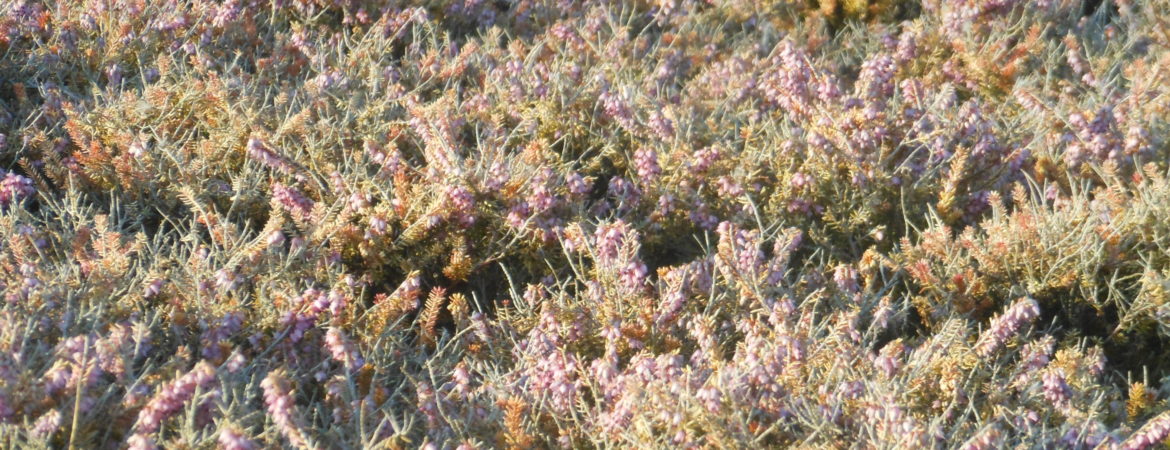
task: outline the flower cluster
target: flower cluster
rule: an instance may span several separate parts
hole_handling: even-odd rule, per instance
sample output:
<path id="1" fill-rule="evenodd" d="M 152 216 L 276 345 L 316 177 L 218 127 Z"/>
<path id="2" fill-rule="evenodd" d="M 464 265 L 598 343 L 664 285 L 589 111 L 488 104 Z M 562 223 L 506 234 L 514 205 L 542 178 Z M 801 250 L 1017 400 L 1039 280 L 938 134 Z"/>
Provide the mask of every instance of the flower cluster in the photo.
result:
<path id="1" fill-rule="evenodd" d="M 136 434 L 141 435 L 146 439 L 158 430 L 162 422 L 179 411 L 183 406 L 195 396 L 198 390 L 205 391 L 213 386 L 216 380 L 214 368 L 206 362 L 201 362 L 189 372 L 175 380 L 160 387 L 156 393 L 140 411 L 134 429 Z"/>
<path id="2" fill-rule="evenodd" d="M 1020 328 L 1034 320 L 1039 316 L 1040 310 L 1036 301 L 1030 298 L 1021 298 L 1015 302 L 1001 315 L 992 320 L 987 330 L 981 335 L 979 343 L 976 347 L 981 356 L 989 356 L 1002 346 L 1009 338 L 1013 337 Z"/>

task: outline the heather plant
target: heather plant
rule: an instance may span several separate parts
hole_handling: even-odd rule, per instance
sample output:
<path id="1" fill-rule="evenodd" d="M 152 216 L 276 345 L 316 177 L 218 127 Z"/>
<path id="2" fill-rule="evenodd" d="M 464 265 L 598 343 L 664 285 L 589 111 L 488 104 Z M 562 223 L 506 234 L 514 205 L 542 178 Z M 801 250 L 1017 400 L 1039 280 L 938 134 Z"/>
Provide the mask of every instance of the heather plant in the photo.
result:
<path id="1" fill-rule="evenodd" d="M 1157 448 L 1170 436 L 1170 173 L 1167 120 L 1170 50 L 1165 0 L 753 1 L 368 0 L 318 1 L 92 0 L 62 3 L 7 0 L 0 4 L 0 442 L 10 447 L 131 448 L 535 448 L 558 447 Z"/>

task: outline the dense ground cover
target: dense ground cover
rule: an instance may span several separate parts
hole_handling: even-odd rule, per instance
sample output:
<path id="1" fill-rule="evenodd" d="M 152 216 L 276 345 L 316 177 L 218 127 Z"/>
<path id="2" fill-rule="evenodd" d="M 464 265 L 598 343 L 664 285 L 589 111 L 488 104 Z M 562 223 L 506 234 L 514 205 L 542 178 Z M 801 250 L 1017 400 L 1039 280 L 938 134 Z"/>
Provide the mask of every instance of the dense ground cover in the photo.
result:
<path id="1" fill-rule="evenodd" d="M 1042 0 L 715 0 L 603 1 L 530 0 L 0 1 L 0 362 L 0 443 L 16 447 L 339 448 L 723 447 L 996 448 L 1004 446 L 1142 448 L 1164 445 L 1170 426 L 1170 156 L 1167 138 L 1170 2 Z"/>

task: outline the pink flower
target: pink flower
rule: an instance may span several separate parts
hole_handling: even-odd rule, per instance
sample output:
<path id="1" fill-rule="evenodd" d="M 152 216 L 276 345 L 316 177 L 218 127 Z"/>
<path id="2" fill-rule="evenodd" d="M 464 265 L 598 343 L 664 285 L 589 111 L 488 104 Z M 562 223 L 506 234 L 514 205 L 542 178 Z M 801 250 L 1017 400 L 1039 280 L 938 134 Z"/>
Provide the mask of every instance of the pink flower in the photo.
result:
<path id="1" fill-rule="evenodd" d="M 293 173 L 294 167 L 285 158 L 279 155 L 268 147 L 264 142 L 257 138 L 250 138 L 247 143 L 246 148 L 246 154 L 251 158 L 271 168 L 283 173 Z"/>
<path id="2" fill-rule="evenodd" d="M 175 380 L 160 387 L 155 395 L 139 413 L 138 418 L 134 426 L 136 436 L 141 436 L 141 440 L 149 439 L 149 435 L 157 431 L 165 420 L 181 410 L 184 405 L 193 398 L 198 389 L 207 390 L 214 386 L 216 381 L 214 368 L 208 362 L 200 362 L 189 372 Z"/>
<path id="3" fill-rule="evenodd" d="M 449 186 L 445 193 L 448 204 L 450 217 L 465 228 L 472 226 L 476 222 L 475 209 L 475 199 L 471 192 L 463 186 Z"/>
<path id="4" fill-rule="evenodd" d="M 216 442 L 225 450 L 251 450 L 259 448 L 257 444 L 250 440 L 239 430 L 233 427 L 223 427 Z"/>
<path id="5" fill-rule="evenodd" d="M 289 442 L 294 447 L 305 447 L 307 443 L 300 428 L 298 419 L 295 414 L 295 401 L 292 394 L 293 391 L 283 371 L 272 371 L 261 383 L 264 399 L 268 414 L 273 420 L 278 430 Z"/>
<path id="6" fill-rule="evenodd" d="M 797 172 L 792 175 L 790 183 L 792 187 L 799 190 L 811 185 L 813 181 L 812 177 L 801 172 Z"/>
<path id="7" fill-rule="evenodd" d="M 1037 318 L 1040 313 L 1039 306 L 1036 301 L 1028 297 L 1022 297 L 1015 302 L 1001 315 L 993 319 L 987 330 L 983 332 L 975 348 L 980 356 L 986 357 L 991 355 L 1003 345 L 1007 340 L 1024 326 Z"/>
<path id="8" fill-rule="evenodd" d="M 462 363 L 456 364 L 456 366 L 452 374 L 452 378 L 455 384 L 457 391 L 465 395 L 470 392 L 471 375 L 467 369 L 466 364 Z"/>
<path id="9" fill-rule="evenodd" d="M 566 179 L 566 184 L 571 195 L 576 196 L 582 196 L 588 193 L 591 188 L 590 183 L 582 176 L 579 173 L 573 172 Z"/>
<path id="10" fill-rule="evenodd" d="M 1170 437 L 1170 412 L 1164 412 L 1150 420 L 1136 432 L 1131 435 L 1122 443 L 1120 448 L 1124 450 L 1141 450 L 1153 448 Z"/>
<path id="11" fill-rule="evenodd" d="M 998 427 L 989 427 L 977 433 L 964 444 L 961 448 L 963 450 L 987 450 L 997 448 L 997 442 L 1000 437 L 1000 431 Z"/>
<path id="12" fill-rule="evenodd" d="M 692 172 L 703 172 L 709 169 L 721 156 L 721 150 L 717 147 L 712 146 L 701 149 L 695 152 L 692 157 L 692 160 L 689 165 Z"/>
<path id="13" fill-rule="evenodd" d="M 60 411 L 56 409 L 52 409 L 38 418 L 33 424 L 32 429 L 32 434 L 36 436 L 48 436 L 55 432 L 61 426 L 62 418 Z"/>
<path id="14" fill-rule="evenodd" d="M 276 205 L 291 213 L 296 217 L 306 220 L 310 217 L 311 211 L 314 206 L 314 202 L 306 197 L 300 192 L 294 188 L 288 187 L 280 183 L 272 183 L 273 200 Z"/>
<path id="15" fill-rule="evenodd" d="M 31 179 L 19 175 L 15 173 L 8 173 L 0 182 L 0 206 L 6 207 L 12 203 L 16 203 L 32 195 L 36 192 Z"/>
<path id="16" fill-rule="evenodd" d="M 280 230 L 276 230 L 271 233 L 267 238 L 267 245 L 272 248 L 277 248 L 283 246 L 286 240 L 284 233 Z"/>
<path id="17" fill-rule="evenodd" d="M 143 297 L 148 299 L 152 298 L 156 296 L 160 293 L 165 281 L 166 280 L 160 279 L 155 279 L 147 285 L 144 289 Z"/>
<path id="18" fill-rule="evenodd" d="M 127 439 L 127 445 L 129 450 L 151 450 L 159 448 L 153 438 L 139 434 L 134 434 Z"/>
<path id="19" fill-rule="evenodd" d="M 1042 375 L 1042 384 L 1044 395 L 1046 400 L 1059 408 L 1065 406 L 1069 400 L 1071 392 L 1070 386 L 1066 382 L 1063 373 L 1059 370 L 1049 370 Z"/>
<path id="20" fill-rule="evenodd" d="M 382 236 L 386 232 L 388 225 L 386 221 L 380 217 L 374 216 L 369 219 L 369 227 L 367 231 L 367 238 L 371 238 L 375 236 Z"/>
<path id="21" fill-rule="evenodd" d="M 648 120 L 651 131 L 661 140 L 666 141 L 670 141 L 673 137 L 675 133 L 673 122 L 658 111 L 653 111 Z"/>
<path id="22" fill-rule="evenodd" d="M 215 281 L 216 287 L 222 290 L 230 291 L 235 289 L 243 282 L 235 272 L 234 270 L 220 269 L 215 272 Z"/>
<path id="23" fill-rule="evenodd" d="M 328 349 L 334 360 L 342 364 L 347 371 L 353 371 L 362 367 L 365 363 L 360 353 L 354 348 L 352 343 L 347 339 L 343 331 L 337 328 L 330 328 L 326 333 L 325 342 Z"/>

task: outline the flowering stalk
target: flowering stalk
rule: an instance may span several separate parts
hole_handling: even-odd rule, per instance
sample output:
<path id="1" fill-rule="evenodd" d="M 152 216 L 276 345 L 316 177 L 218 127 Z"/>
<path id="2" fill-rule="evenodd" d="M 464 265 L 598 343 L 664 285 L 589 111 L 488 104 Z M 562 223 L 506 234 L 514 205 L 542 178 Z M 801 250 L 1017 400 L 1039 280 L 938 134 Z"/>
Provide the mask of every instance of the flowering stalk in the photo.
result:
<path id="1" fill-rule="evenodd" d="M 278 370 L 269 373 L 261 383 L 265 403 L 269 416 L 276 425 L 277 429 L 289 442 L 293 447 L 302 448 L 313 448 L 305 438 L 295 411 L 295 402 L 292 391 L 284 371 Z"/>
<path id="2" fill-rule="evenodd" d="M 200 362 L 189 372 L 169 383 L 162 385 L 139 413 L 137 420 L 134 426 L 135 434 L 132 438 L 137 442 L 146 442 L 160 427 L 163 421 L 174 415 L 189 401 L 193 398 L 198 390 L 208 390 L 216 384 L 215 370 L 208 362 Z"/>
<path id="3" fill-rule="evenodd" d="M 1152 448 L 1164 441 L 1170 436 L 1170 412 L 1164 412 L 1150 420 L 1138 430 L 1131 435 L 1121 444 L 1120 448 L 1124 450 L 1142 450 Z"/>
<path id="4" fill-rule="evenodd" d="M 1025 325 L 1036 319 L 1040 313 L 1039 306 L 1036 301 L 1027 296 L 1019 299 L 1014 303 L 1001 315 L 993 319 L 987 330 L 983 332 L 976 346 L 977 353 L 981 356 L 986 357 L 991 355 L 1002 346 Z"/>

